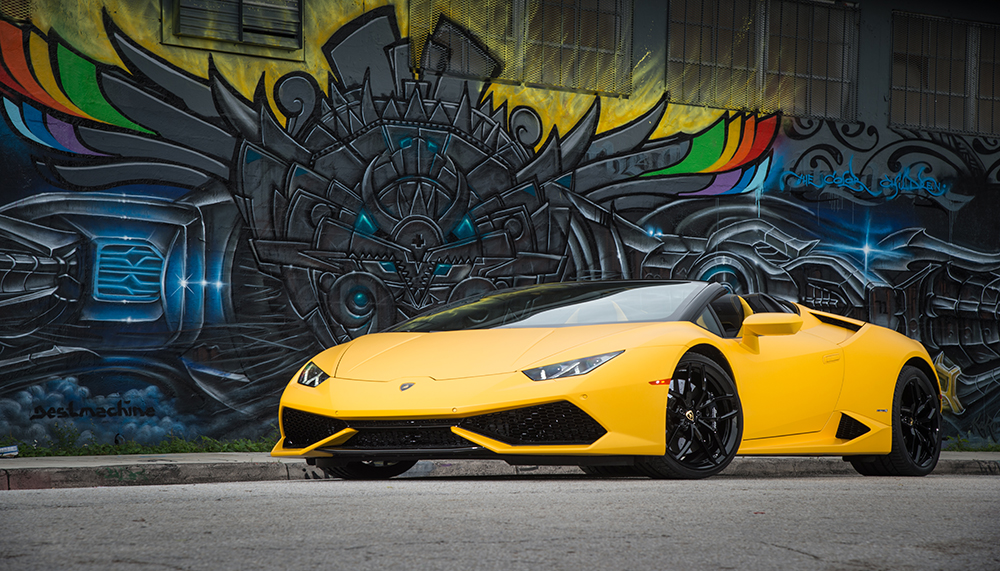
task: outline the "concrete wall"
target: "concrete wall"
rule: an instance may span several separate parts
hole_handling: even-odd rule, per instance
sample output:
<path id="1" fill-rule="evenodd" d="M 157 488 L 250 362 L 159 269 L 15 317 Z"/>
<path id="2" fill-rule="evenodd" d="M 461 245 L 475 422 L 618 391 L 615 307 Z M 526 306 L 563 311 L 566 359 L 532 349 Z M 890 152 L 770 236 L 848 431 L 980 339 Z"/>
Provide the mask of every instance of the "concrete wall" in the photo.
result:
<path id="1" fill-rule="evenodd" d="M 272 430 L 280 391 L 297 368 L 315 353 L 429 308 L 476 292 L 546 281 L 623 278 L 688 278 L 721 281 L 738 291 L 768 293 L 896 329 L 924 343 L 937 363 L 944 387 L 948 433 L 1000 439 L 1000 202 L 1000 142 L 995 138 L 888 128 L 886 72 L 886 4 L 863 3 L 861 123 L 846 123 L 672 104 L 664 93 L 665 10 L 660 2 L 637 1 L 633 50 L 635 91 L 626 99 L 481 82 L 411 68 L 406 5 L 307 2 L 303 49 L 282 60 L 162 42 L 161 2 L 60 2 L 38 1 L 31 24 L 2 23 L 0 159 L 0 435 L 41 441 L 72 423 L 84 441 L 129 438 L 152 443 L 166 436 L 254 437 Z"/>

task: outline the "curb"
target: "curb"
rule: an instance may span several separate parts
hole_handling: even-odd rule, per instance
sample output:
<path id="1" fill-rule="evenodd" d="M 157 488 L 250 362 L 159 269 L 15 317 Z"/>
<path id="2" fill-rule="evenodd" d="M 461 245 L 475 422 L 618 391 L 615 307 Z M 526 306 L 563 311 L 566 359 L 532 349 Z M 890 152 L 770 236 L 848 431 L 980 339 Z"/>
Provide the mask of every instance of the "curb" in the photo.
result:
<path id="1" fill-rule="evenodd" d="M 0 469 L 0 490 L 21 490 L 118 486 L 195 484 L 202 483 L 332 479 L 320 470 L 301 461 L 255 461 L 235 462 L 147 463 L 130 463 L 102 466 L 14 468 Z M 545 476 L 586 477 L 576 466 L 511 466 L 500 460 L 468 460 L 464 461 L 422 461 L 399 478 L 525 477 Z M 831 457 L 798 457 L 787 458 L 765 457 L 739 457 L 719 477 L 763 478 L 821 476 L 859 476 L 847 462 Z M 950 459 L 939 461 L 933 475 L 1000 476 L 1000 460 Z"/>
<path id="2" fill-rule="evenodd" d="M 276 462 L 248 462 L 242 463 L 144 464 L 132 464 L 90 467 L 54 468 L 29 468 L 0 470 L 0 490 L 13 490 L 145 485 L 161 485 L 276 480 L 289 480 L 287 464 Z"/>

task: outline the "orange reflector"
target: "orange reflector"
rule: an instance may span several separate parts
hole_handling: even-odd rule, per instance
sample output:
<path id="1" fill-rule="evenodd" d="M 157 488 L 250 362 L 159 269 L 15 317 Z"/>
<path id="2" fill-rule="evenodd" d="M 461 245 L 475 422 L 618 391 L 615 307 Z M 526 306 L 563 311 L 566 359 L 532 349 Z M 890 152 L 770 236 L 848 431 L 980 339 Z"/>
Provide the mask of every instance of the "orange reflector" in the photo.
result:
<path id="1" fill-rule="evenodd" d="M 671 379 L 663 379 L 665 380 L 660 380 L 650 381 L 649 384 L 654 385 L 668 385 L 671 383 Z"/>

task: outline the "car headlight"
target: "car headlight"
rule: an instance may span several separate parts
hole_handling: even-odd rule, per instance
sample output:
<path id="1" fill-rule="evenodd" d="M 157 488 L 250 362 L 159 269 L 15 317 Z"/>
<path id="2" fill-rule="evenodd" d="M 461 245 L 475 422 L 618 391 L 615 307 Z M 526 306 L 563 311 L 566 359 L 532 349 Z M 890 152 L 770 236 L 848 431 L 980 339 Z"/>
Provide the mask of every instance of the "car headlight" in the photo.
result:
<path id="1" fill-rule="evenodd" d="M 615 357 L 624 352 L 622 351 L 609 353 L 572 360 L 536 368 L 525 370 L 522 372 L 533 381 L 540 381 L 582 375 L 590 372 Z"/>
<path id="2" fill-rule="evenodd" d="M 324 372 L 321 368 L 310 361 L 303 369 L 299 375 L 297 380 L 299 384 L 315 388 L 330 377 L 327 373 Z"/>

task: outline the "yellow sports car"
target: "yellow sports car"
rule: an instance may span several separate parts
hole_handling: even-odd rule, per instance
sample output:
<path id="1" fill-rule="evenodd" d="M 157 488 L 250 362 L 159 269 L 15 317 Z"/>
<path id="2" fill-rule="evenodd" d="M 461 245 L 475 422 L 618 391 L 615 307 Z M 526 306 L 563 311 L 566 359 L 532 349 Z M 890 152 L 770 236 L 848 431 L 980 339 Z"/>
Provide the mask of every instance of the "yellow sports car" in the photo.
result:
<path id="1" fill-rule="evenodd" d="M 657 478 L 701 478 L 720 473 L 736 455 L 843 455 L 862 475 L 925 475 L 934 469 L 941 449 L 939 385 L 932 362 L 922 345 L 889 329 L 811 309 L 762 294 L 736 295 L 717 283 L 685 281 L 606 281 L 549 284 L 490 292 L 411 319 L 384 332 L 367 335 L 322 352 L 301 368 L 284 390 L 279 411 L 281 438 L 272 455 L 303 457 L 331 475 L 346 478 L 388 478 L 402 473 L 421 459 L 502 459 L 511 464 L 578 464 L 586 473 L 599 476 L 642 475 Z"/>

